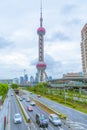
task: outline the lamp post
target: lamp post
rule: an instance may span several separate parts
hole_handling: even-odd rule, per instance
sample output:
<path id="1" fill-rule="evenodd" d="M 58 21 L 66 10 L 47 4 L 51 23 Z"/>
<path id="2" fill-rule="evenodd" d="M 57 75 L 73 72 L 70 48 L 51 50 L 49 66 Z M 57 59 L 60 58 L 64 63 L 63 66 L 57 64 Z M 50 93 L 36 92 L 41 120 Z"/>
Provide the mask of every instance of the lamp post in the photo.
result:
<path id="1" fill-rule="evenodd" d="M 66 105 L 66 96 L 65 85 L 64 87 L 64 101 Z"/>

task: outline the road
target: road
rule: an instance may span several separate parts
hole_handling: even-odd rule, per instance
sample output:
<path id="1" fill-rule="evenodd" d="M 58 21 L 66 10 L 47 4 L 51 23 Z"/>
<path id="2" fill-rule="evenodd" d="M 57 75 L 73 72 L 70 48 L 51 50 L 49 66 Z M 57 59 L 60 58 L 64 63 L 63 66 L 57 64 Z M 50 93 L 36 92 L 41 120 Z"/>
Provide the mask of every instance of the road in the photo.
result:
<path id="1" fill-rule="evenodd" d="M 68 107 L 65 107 L 65 106 L 58 103 L 52 101 L 42 97 L 40 98 L 39 99 L 39 100 L 46 104 L 52 108 L 56 109 L 54 110 L 58 110 L 58 111 L 67 115 L 68 121 L 72 122 L 74 126 L 73 126 L 74 128 L 76 124 L 77 125 L 76 128 L 78 125 L 78 130 L 81 128 L 81 129 L 86 130 L 87 130 L 87 114 L 85 114 L 75 110 Z M 25 91 L 24 90 L 25 93 L 32 97 L 36 99 L 38 99 L 38 98 L 37 95 L 33 94 L 29 94 L 29 92 Z"/>
<path id="2" fill-rule="evenodd" d="M 21 102 L 26 111 L 30 117 L 30 119 L 31 119 L 34 126 L 34 130 L 41 130 L 41 129 L 38 125 L 37 123 L 36 125 L 36 121 L 35 117 L 37 113 L 42 114 L 44 114 L 47 118 L 49 122 L 49 117 L 48 119 L 49 115 L 49 114 L 38 106 L 37 105 L 33 106 L 31 107 L 33 107 L 33 111 L 31 112 L 27 111 L 27 106 L 31 105 L 30 104 L 30 102 L 27 102 L 25 100 L 21 101 Z M 48 130 L 68 130 L 63 124 L 62 127 L 54 126 L 50 121 L 48 124 L 48 128 L 45 129 Z"/>
<path id="3" fill-rule="evenodd" d="M 28 130 L 28 129 L 23 118 L 22 114 L 20 110 L 17 102 L 14 95 L 12 97 L 10 92 L 10 130 Z M 22 117 L 22 123 L 18 124 L 14 124 L 13 119 L 13 117 L 15 113 L 20 113 Z"/>

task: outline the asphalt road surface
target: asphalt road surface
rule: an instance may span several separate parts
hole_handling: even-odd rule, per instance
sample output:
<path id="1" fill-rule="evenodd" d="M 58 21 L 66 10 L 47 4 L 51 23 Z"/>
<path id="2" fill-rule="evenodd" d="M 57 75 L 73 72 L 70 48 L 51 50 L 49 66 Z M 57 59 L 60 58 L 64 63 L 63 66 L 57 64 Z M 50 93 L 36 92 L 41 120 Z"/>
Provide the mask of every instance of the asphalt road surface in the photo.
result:
<path id="1" fill-rule="evenodd" d="M 24 121 L 22 114 L 20 110 L 17 102 L 14 95 L 12 97 L 10 93 L 11 98 L 10 96 L 10 130 L 28 130 L 28 129 Z M 22 117 L 22 123 L 18 124 L 14 124 L 13 117 L 15 113 L 20 113 Z"/>
<path id="2" fill-rule="evenodd" d="M 46 104 L 52 108 L 59 111 L 59 112 L 63 113 L 67 115 L 68 121 L 66 122 L 70 123 L 68 122 L 72 123 L 73 129 L 73 130 L 75 129 L 78 130 L 76 129 L 81 130 L 79 129 L 83 130 L 87 130 L 87 114 L 82 113 L 78 111 L 65 106 L 60 104 L 47 99 L 42 97 L 40 98 L 36 97 L 38 96 L 34 94 L 30 94 L 29 92 L 25 91 L 25 93 L 29 95 L 29 96 L 39 100 Z"/>
<path id="3" fill-rule="evenodd" d="M 48 130 L 68 130 L 68 128 L 66 128 L 63 124 L 62 127 L 55 126 L 50 122 L 49 121 L 49 117 L 48 119 L 49 115 L 49 114 L 38 106 L 37 105 L 33 106 L 32 105 L 33 110 L 34 111 L 30 112 L 27 110 L 27 106 L 31 105 L 30 104 L 30 102 L 26 102 L 26 100 L 24 100 L 22 101 L 21 102 L 26 111 L 30 117 L 30 118 L 32 121 L 34 128 L 34 130 L 41 130 L 41 129 L 38 125 L 37 123 L 36 125 L 36 121 L 35 117 L 37 113 L 42 114 L 43 114 L 47 117 L 48 121 L 48 128 L 45 129 Z"/>

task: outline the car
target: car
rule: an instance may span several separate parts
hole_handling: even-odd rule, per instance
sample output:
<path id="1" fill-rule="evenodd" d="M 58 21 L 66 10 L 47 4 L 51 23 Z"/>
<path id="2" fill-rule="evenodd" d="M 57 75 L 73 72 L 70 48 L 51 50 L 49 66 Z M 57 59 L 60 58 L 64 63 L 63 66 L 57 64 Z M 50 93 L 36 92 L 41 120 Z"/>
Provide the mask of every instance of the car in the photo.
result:
<path id="1" fill-rule="evenodd" d="M 26 102 L 30 102 L 30 98 L 26 98 Z"/>
<path id="2" fill-rule="evenodd" d="M 40 96 L 42 95 L 37 95 L 38 98 L 42 97 Z"/>
<path id="3" fill-rule="evenodd" d="M 30 105 L 35 106 L 36 105 L 34 101 L 32 101 L 31 100 Z"/>
<path id="4" fill-rule="evenodd" d="M 33 111 L 33 108 L 31 106 L 27 106 L 27 110 L 29 111 Z"/>
<path id="5" fill-rule="evenodd" d="M 22 99 L 25 100 L 26 98 L 25 94 L 24 96 L 23 94 Z"/>
<path id="6" fill-rule="evenodd" d="M 15 113 L 14 117 L 14 121 L 15 125 L 17 123 L 22 123 L 22 118 L 20 114 L 21 113 Z"/>
<path id="7" fill-rule="evenodd" d="M 21 97 L 18 99 L 21 101 L 23 101 L 23 98 Z"/>
<path id="8" fill-rule="evenodd" d="M 48 120 L 44 114 L 36 114 L 36 123 L 40 126 L 38 127 L 47 128 L 48 126 Z"/>
<path id="9" fill-rule="evenodd" d="M 49 119 L 50 123 L 51 122 L 56 126 L 61 126 L 62 124 L 61 119 L 55 114 L 50 114 Z"/>
<path id="10" fill-rule="evenodd" d="M 13 96 L 13 93 L 11 93 L 11 96 Z"/>

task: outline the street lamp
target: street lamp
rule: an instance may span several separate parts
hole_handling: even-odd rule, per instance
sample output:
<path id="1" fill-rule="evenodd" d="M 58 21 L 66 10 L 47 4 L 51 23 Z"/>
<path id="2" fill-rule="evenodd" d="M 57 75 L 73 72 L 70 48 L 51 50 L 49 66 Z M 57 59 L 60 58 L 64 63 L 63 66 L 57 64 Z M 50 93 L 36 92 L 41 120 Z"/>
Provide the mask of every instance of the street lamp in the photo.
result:
<path id="1" fill-rule="evenodd" d="M 66 105 L 66 96 L 65 85 L 64 87 L 64 101 Z"/>

